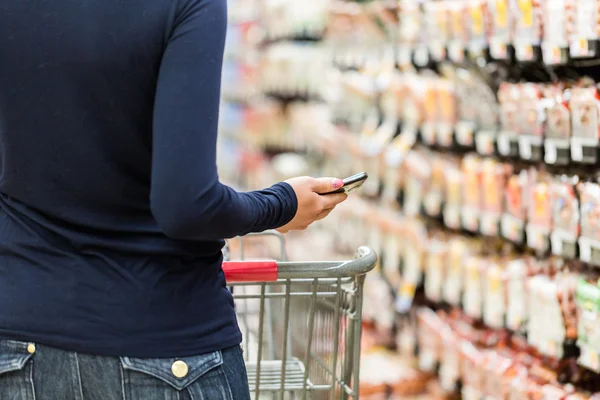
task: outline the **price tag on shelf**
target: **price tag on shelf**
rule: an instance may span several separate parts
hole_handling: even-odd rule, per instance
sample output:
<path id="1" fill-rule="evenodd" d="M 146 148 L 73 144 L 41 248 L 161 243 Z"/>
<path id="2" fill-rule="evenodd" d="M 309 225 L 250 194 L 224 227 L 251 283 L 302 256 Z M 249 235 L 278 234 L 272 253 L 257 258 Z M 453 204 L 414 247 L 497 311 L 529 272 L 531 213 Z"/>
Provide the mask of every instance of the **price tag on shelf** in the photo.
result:
<path id="1" fill-rule="evenodd" d="M 529 224 L 526 226 L 527 240 L 527 245 L 531 248 L 540 251 L 546 251 L 548 248 L 548 233 L 544 231 L 535 225 Z"/>
<path id="2" fill-rule="evenodd" d="M 436 143 L 436 132 L 435 125 L 429 122 L 427 122 L 422 125 L 421 130 L 421 134 L 424 142 L 429 145 L 432 145 Z"/>
<path id="3" fill-rule="evenodd" d="M 559 256 L 563 255 L 563 239 L 558 234 L 557 236 L 556 232 L 551 235 L 551 248 L 552 254 Z"/>
<path id="4" fill-rule="evenodd" d="M 456 129 L 456 138 L 459 145 L 466 146 L 472 146 L 474 141 L 473 137 L 475 128 L 475 123 L 468 121 L 462 121 L 457 124 Z"/>
<path id="5" fill-rule="evenodd" d="M 459 229 L 461 224 L 460 215 L 460 209 L 453 207 L 446 207 L 443 212 L 444 224 L 445 226 L 451 229 Z"/>
<path id="6" fill-rule="evenodd" d="M 479 216 L 477 212 L 472 209 L 467 207 L 462 208 L 461 217 L 462 226 L 469 231 L 474 232 L 478 230 L 479 226 Z"/>
<path id="7" fill-rule="evenodd" d="M 485 155 L 492 155 L 494 152 L 494 143 L 496 135 L 493 131 L 483 130 L 477 132 L 475 137 L 476 145 L 476 150 L 478 154 Z"/>
<path id="8" fill-rule="evenodd" d="M 504 132 L 500 132 L 497 137 L 497 141 L 498 151 L 502 156 L 509 156 L 511 152 L 511 137 L 514 135 Z"/>
<path id="9" fill-rule="evenodd" d="M 533 61 L 535 57 L 534 54 L 534 50 L 532 45 L 528 44 L 517 44 L 519 43 L 515 44 L 515 50 L 516 58 L 520 61 Z"/>
<path id="10" fill-rule="evenodd" d="M 544 161 L 548 164 L 565 165 L 569 163 L 570 159 L 570 140 L 564 139 L 550 138 L 552 139 L 546 139 L 544 143 L 545 155 Z"/>
<path id="11" fill-rule="evenodd" d="M 507 328 L 513 330 L 513 331 L 517 331 L 520 329 L 523 322 L 521 315 L 515 313 L 511 313 L 509 310 L 507 321 Z"/>
<path id="12" fill-rule="evenodd" d="M 437 137 L 438 143 L 442 146 L 446 147 L 450 147 L 452 145 L 453 141 L 453 133 L 452 126 L 451 126 L 447 124 L 438 124 L 437 131 Z"/>
<path id="13" fill-rule="evenodd" d="M 583 146 L 579 145 L 574 145 L 572 141 L 571 152 L 571 158 L 576 162 L 583 162 L 584 157 Z"/>
<path id="14" fill-rule="evenodd" d="M 482 211 L 480 219 L 480 228 L 481 232 L 485 235 L 492 236 L 497 236 L 499 232 L 499 224 L 500 220 L 499 216 L 493 213 L 483 212 Z"/>
<path id="15" fill-rule="evenodd" d="M 585 237 L 580 237 L 578 241 L 579 245 L 579 256 L 582 262 L 592 263 L 592 245 L 591 240 Z"/>
<path id="16" fill-rule="evenodd" d="M 446 49 L 443 43 L 435 41 L 430 44 L 430 49 L 431 57 L 436 61 L 443 61 L 446 57 Z"/>
<path id="17" fill-rule="evenodd" d="M 567 231 L 563 230 L 556 230 L 552 232 L 550 237 L 552 254 L 559 256 L 572 257 L 573 254 L 564 254 L 566 249 L 567 253 L 570 251 L 569 248 L 575 248 L 577 241 L 577 237 L 571 233 Z M 567 249 L 564 248 L 567 244 Z"/>
<path id="18" fill-rule="evenodd" d="M 527 136 L 520 136 L 519 139 L 519 149 L 520 157 L 525 160 L 531 160 L 532 156 L 532 144 Z"/>
<path id="19" fill-rule="evenodd" d="M 519 243 L 523 241 L 524 225 L 523 221 L 509 214 L 503 214 L 501 221 L 501 233 L 503 237 L 512 241 Z"/>
<path id="20" fill-rule="evenodd" d="M 576 137 L 576 136 L 571 138 L 571 157 L 575 162 L 588 163 L 592 163 L 596 162 L 597 154 L 600 143 L 597 138 L 590 138 Z M 591 147 L 593 155 L 590 159 L 586 159 L 585 149 Z"/>
<path id="21" fill-rule="evenodd" d="M 507 58 L 508 56 L 508 51 L 507 44 L 503 41 L 496 39 L 492 39 L 490 43 L 490 53 L 491 57 L 497 60 L 503 60 Z"/>
<path id="22" fill-rule="evenodd" d="M 449 44 L 448 53 L 450 60 L 456 63 L 460 63 L 464 61 L 465 52 L 465 48 L 463 43 L 459 41 L 454 41 Z"/>
<path id="23" fill-rule="evenodd" d="M 442 199 L 438 196 L 432 193 L 425 196 L 424 203 L 425 212 L 430 216 L 438 216 L 441 211 L 441 205 Z"/>
<path id="24" fill-rule="evenodd" d="M 546 164 L 555 164 L 557 161 L 557 149 L 555 145 L 551 142 L 546 141 L 545 146 L 544 145 L 545 151 L 544 160 Z"/>
<path id="25" fill-rule="evenodd" d="M 485 47 L 485 41 L 471 41 L 468 46 L 468 48 L 469 56 L 473 59 L 483 56 Z"/>
<path id="26" fill-rule="evenodd" d="M 558 46 L 545 43 L 542 46 L 542 54 L 543 60 L 546 65 L 555 65 L 562 64 L 566 61 L 563 56 L 563 50 Z"/>
<path id="27" fill-rule="evenodd" d="M 569 52 L 571 57 L 576 58 L 586 58 L 592 56 L 593 52 L 590 51 L 589 44 L 588 40 L 584 38 L 578 38 L 580 39 L 575 39 L 571 41 L 569 48 Z"/>

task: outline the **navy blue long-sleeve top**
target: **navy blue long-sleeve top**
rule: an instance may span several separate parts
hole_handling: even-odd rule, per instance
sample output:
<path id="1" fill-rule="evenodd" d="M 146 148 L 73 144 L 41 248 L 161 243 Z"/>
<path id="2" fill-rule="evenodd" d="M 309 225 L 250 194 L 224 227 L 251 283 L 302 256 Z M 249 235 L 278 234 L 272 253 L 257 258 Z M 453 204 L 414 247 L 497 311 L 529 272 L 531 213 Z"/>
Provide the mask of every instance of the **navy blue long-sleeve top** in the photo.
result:
<path id="1" fill-rule="evenodd" d="M 239 193 L 219 182 L 216 165 L 216 144 L 222 61 L 226 29 L 226 0 L 1 0 L 0 5 L 0 338 L 37 342 L 64 349 L 94 354 L 141 357 L 167 357 L 196 355 L 236 345 L 242 340 L 221 267 L 223 239 L 282 226 L 293 218 L 298 202 L 292 188 L 283 182 L 263 191 Z"/>

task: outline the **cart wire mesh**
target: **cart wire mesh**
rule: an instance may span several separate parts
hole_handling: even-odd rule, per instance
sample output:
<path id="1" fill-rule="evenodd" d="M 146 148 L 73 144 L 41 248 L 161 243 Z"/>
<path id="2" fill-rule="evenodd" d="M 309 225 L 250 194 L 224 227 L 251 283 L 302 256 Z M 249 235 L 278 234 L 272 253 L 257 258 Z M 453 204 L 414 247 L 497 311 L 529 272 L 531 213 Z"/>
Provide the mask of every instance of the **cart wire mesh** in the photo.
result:
<path id="1" fill-rule="evenodd" d="M 274 231 L 242 238 L 237 241 L 236 251 L 230 251 L 241 260 L 246 260 L 247 250 L 252 246 L 261 246 L 267 237 L 278 239 L 280 279 L 269 282 L 244 282 L 230 283 L 235 302 L 239 325 L 244 335 L 244 352 L 250 389 L 254 399 L 357 399 L 359 391 L 359 371 L 362 324 L 362 291 L 365 273 L 375 266 L 376 257 L 370 249 L 363 248 L 357 261 L 333 262 L 287 263 L 285 259 L 285 242 L 283 236 Z"/>

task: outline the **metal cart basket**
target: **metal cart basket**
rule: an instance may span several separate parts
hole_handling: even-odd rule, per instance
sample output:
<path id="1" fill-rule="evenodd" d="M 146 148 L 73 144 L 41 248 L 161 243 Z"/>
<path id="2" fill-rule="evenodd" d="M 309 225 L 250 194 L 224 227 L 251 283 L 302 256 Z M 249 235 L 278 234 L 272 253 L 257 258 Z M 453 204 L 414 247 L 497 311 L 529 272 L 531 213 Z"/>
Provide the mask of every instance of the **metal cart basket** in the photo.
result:
<path id="1" fill-rule="evenodd" d="M 365 274 L 374 268 L 377 258 L 374 252 L 366 247 L 359 248 L 357 259 L 348 261 L 310 262 L 285 262 L 285 242 L 283 236 L 273 231 L 239 239 L 237 252 L 241 254 L 241 261 L 224 261 L 223 268 L 234 297 L 240 327 L 244 334 L 244 350 L 250 388 L 254 399 L 357 399 L 359 395 L 359 368 L 361 347 L 363 286 Z M 279 240 L 280 261 L 256 261 L 244 259 L 248 239 L 258 236 L 269 236 Z"/>

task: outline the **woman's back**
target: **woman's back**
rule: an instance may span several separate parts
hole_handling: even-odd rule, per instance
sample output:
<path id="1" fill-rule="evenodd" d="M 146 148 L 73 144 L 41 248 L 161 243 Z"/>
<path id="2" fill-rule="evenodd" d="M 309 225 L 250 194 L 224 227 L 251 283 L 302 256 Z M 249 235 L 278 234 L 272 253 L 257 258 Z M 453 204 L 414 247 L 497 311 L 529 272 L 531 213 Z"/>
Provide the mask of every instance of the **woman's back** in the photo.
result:
<path id="1" fill-rule="evenodd" d="M 14 205 L 34 219 L 43 218 L 46 228 L 65 236 L 75 246 L 88 246 L 96 235 L 104 236 L 103 246 L 109 245 L 112 235 L 120 235 L 111 246 L 120 251 L 125 243 L 139 235 L 161 235 L 150 210 L 150 199 L 153 109 L 160 67 L 177 2 L 170 0 L 95 0 L 82 2 L 77 0 L 4 0 L 0 6 L 0 129 L 2 167 L 0 178 L 0 191 L 8 205 Z"/>
<path id="2" fill-rule="evenodd" d="M 0 6 L 0 338 L 28 340 L 77 351 L 110 355 L 157 356 L 199 354 L 239 343 L 239 334 L 230 297 L 220 267 L 224 218 L 203 212 L 204 229 L 189 235 L 175 205 L 176 198 L 200 199 L 210 207 L 231 193 L 224 189 L 214 198 L 216 169 L 212 155 L 216 136 L 220 73 L 226 21 L 226 0 L 2 0 Z M 186 156 L 186 148 L 199 149 Z M 199 181 L 191 190 L 189 181 Z"/>

